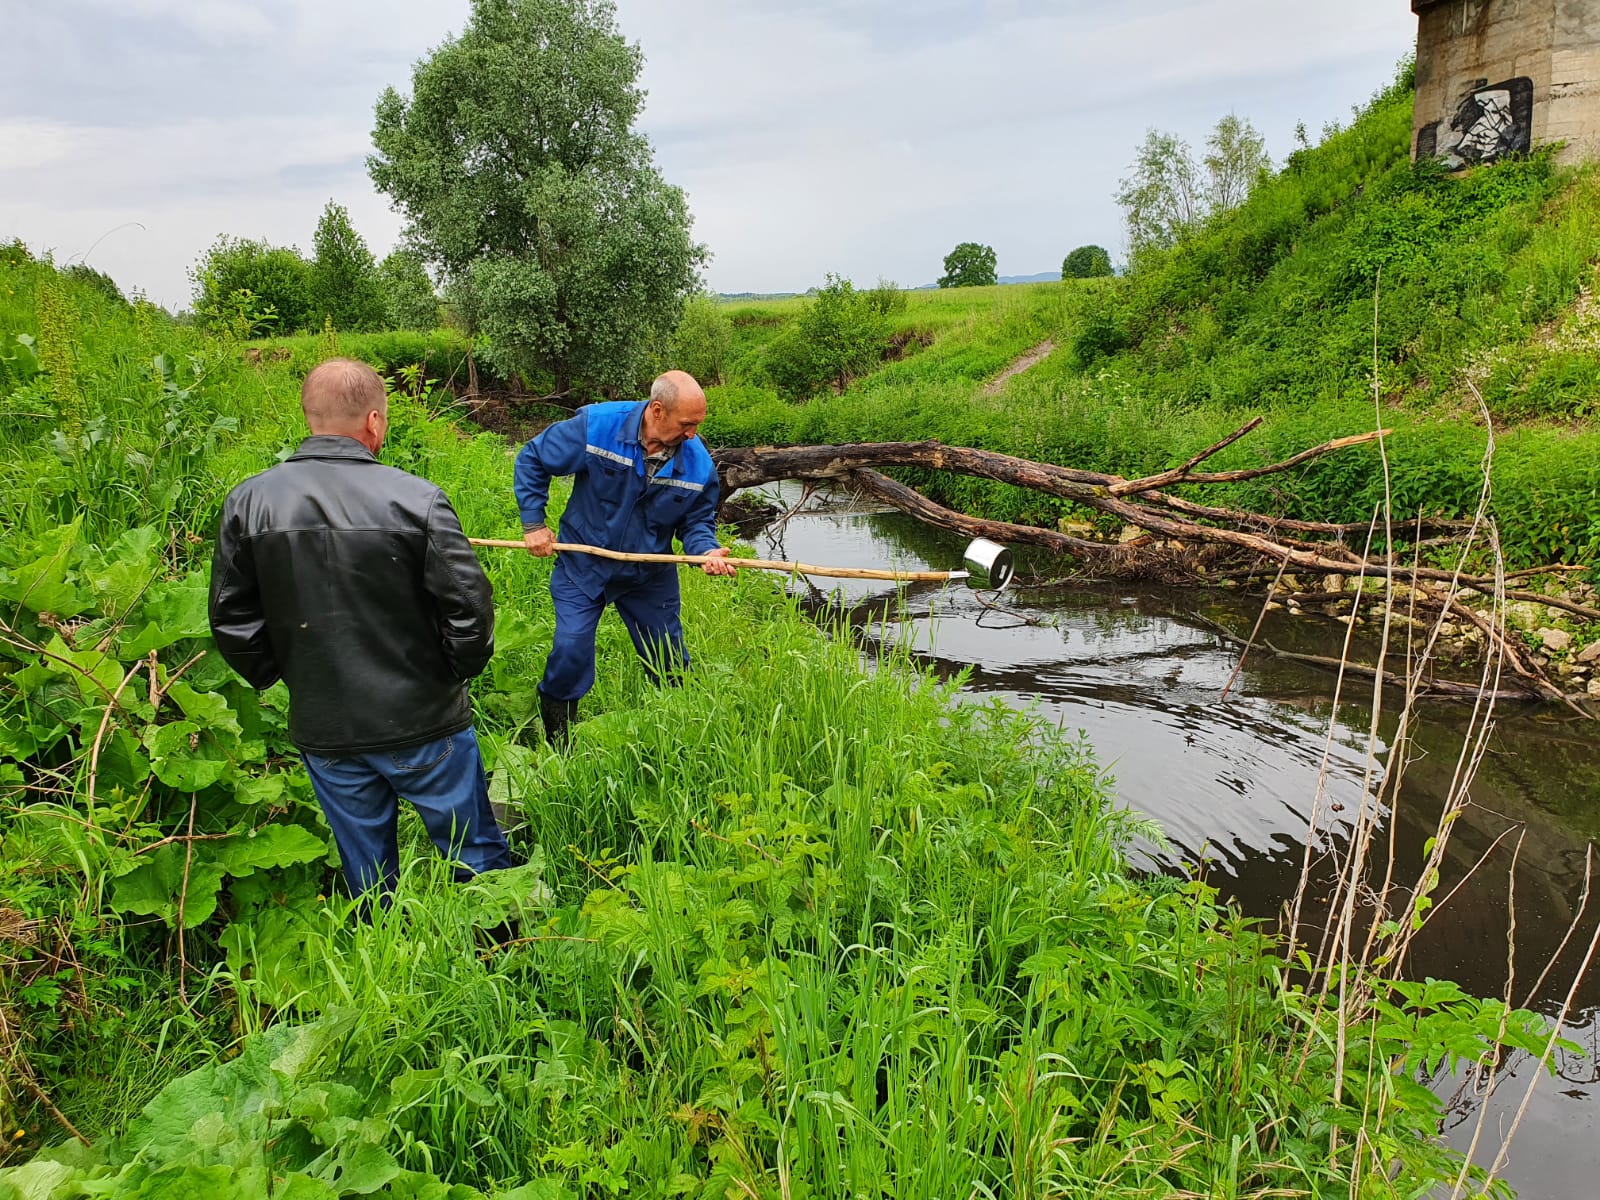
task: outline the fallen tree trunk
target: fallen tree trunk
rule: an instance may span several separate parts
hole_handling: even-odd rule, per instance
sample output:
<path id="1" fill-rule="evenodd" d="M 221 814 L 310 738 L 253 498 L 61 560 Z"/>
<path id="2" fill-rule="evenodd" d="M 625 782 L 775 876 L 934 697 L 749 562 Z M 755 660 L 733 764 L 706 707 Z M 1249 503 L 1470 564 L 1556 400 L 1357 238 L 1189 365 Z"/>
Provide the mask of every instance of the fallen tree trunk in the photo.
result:
<path id="1" fill-rule="evenodd" d="M 927 441 L 720 449 L 715 454 L 724 498 L 742 488 L 788 479 L 831 481 L 889 504 L 924 521 L 968 536 L 1040 548 L 1074 560 L 1078 576 L 1125 577 L 1144 574 L 1171 582 L 1259 570 L 1264 562 L 1293 572 L 1373 578 L 1409 588 L 1432 610 L 1479 628 L 1491 650 L 1503 656 L 1523 694 L 1572 703 L 1517 638 L 1508 638 L 1501 624 L 1463 602 L 1462 587 L 1557 609 L 1587 620 L 1600 620 L 1600 611 L 1570 599 L 1506 587 L 1506 579 L 1393 562 L 1392 551 L 1380 556 L 1357 551 L 1345 539 L 1366 539 L 1378 523 L 1334 523 L 1299 520 L 1194 503 L 1169 494 L 1164 488 L 1259 478 L 1286 471 L 1318 457 L 1382 439 L 1388 430 L 1335 439 L 1278 462 L 1240 470 L 1198 472 L 1199 464 L 1259 426 L 1259 417 L 1174 469 L 1136 479 L 1033 461 L 1000 453 Z M 882 472 L 897 466 L 949 471 L 1025 488 L 1107 514 L 1139 532 L 1118 542 L 1096 540 L 1049 529 L 973 517 L 944 507 Z M 1484 531 L 1473 521 L 1421 519 L 1399 524 L 1414 543 L 1433 533 L 1467 545 Z M 1555 565 L 1549 571 L 1570 571 L 1571 566 Z"/>

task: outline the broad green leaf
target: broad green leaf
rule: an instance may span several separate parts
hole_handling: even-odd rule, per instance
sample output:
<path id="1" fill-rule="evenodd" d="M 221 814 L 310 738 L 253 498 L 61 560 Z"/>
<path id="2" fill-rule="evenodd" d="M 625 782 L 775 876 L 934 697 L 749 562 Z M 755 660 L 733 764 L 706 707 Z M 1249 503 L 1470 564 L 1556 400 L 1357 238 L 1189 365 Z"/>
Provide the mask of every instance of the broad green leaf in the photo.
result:
<path id="1" fill-rule="evenodd" d="M 544 639 L 539 630 L 527 616 L 517 608 L 507 605 L 497 607 L 495 615 L 495 628 L 494 632 L 496 655 L 503 655 L 523 648 L 540 644 Z"/>
<path id="2" fill-rule="evenodd" d="M 115 694 L 125 675 L 127 669 L 108 653 L 94 649 L 74 650 L 59 636 L 52 637 L 46 648 L 56 657 L 51 663 L 63 666 L 67 663 L 78 669 L 65 668 L 67 677 L 71 678 L 85 699 L 97 705 L 104 705 Z"/>
<path id="3" fill-rule="evenodd" d="M 101 559 L 87 575 L 87 581 L 99 599 L 103 611 L 110 615 L 124 614 L 140 598 L 162 569 L 155 553 L 159 540 L 159 531 L 153 526 L 141 526 L 124 532 L 102 555 L 96 555 Z"/>
<path id="4" fill-rule="evenodd" d="M 139 740 L 130 732 L 121 728 L 115 728 L 102 743 L 98 767 L 98 787 L 101 793 L 112 787 L 136 788 L 151 774 L 150 760 L 142 753 Z"/>
<path id="5" fill-rule="evenodd" d="M 207 607 L 208 593 L 204 572 L 195 572 L 177 582 L 161 582 L 152 586 L 136 613 L 138 620 L 145 622 L 136 634 L 119 642 L 119 653 L 126 660 L 137 659 L 152 650 L 159 650 L 187 638 L 208 637 L 210 633 Z"/>
<path id="6" fill-rule="evenodd" d="M 0 598 L 33 612 L 49 612 L 61 617 L 75 616 L 92 606 L 93 598 L 68 581 L 68 577 L 81 523 L 81 516 L 40 539 L 37 556 L 8 570 L 0 570 Z"/>
<path id="7" fill-rule="evenodd" d="M 236 735 L 242 732 L 237 716 L 224 697 L 214 691 L 197 691 L 181 679 L 169 686 L 168 695 L 177 702 L 186 717 L 202 729 L 220 729 Z"/>
<path id="8" fill-rule="evenodd" d="M 138 858 L 134 867 L 115 880 L 111 904 L 119 912 L 160 916 L 170 927 L 177 924 L 179 898 L 183 898 L 183 928 L 192 928 L 202 923 L 215 913 L 219 891 L 225 874 L 224 867 L 208 854 L 208 843 L 194 843 L 192 855 L 186 856 L 184 845 L 176 843 L 166 845 Z M 185 857 L 188 861 L 187 882 L 185 886 Z"/>
<path id="9" fill-rule="evenodd" d="M 235 784 L 234 797 L 237 803 L 246 806 L 279 807 L 285 804 L 287 776 L 281 773 L 266 775 L 242 775 Z"/>
<path id="10" fill-rule="evenodd" d="M 147 730 L 143 743 L 151 756 L 153 771 L 162 782 L 181 791 L 194 792 L 216 783 L 226 772 L 230 765 L 211 742 L 201 736 L 199 726 L 185 719 Z"/>
<path id="11" fill-rule="evenodd" d="M 329 848 L 321 838 L 298 825 L 274 824 L 217 843 L 217 860 L 227 874 L 240 877 L 258 869 L 280 867 L 301 862 L 312 862 L 325 858 Z"/>
<path id="12" fill-rule="evenodd" d="M 371 1142 L 360 1142 L 336 1158 L 337 1174 L 334 1180 L 342 1194 L 366 1195 L 378 1190 L 395 1178 L 400 1172 L 399 1164 L 387 1150 Z"/>

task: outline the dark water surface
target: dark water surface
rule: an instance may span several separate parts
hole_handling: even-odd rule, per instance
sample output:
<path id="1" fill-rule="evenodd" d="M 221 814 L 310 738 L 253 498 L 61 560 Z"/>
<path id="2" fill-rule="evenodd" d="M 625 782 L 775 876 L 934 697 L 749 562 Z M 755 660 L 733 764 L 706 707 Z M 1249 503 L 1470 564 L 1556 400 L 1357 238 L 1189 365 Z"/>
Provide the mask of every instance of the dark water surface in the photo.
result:
<path id="1" fill-rule="evenodd" d="M 1326 757 L 1317 846 L 1337 845 L 1365 796 L 1364 776 L 1387 769 L 1394 716 L 1380 715 L 1376 753 L 1370 763 L 1371 683 L 1350 680 L 1334 718 L 1332 673 L 1253 651 L 1224 703 L 1218 700 L 1238 664 L 1239 650 L 1206 626 L 1209 621 L 1247 635 L 1260 611 L 1260 600 L 1219 592 L 1105 586 L 1023 590 L 1001 597 L 1006 613 L 987 608 L 963 586 L 888 585 L 819 578 L 812 581 L 861 623 L 898 639 L 941 675 L 969 670 L 968 691 L 1036 711 L 1068 731 L 1083 731 L 1113 781 L 1119 803 L 1156 821 L 1166 840 L 1136 849 L 1145 866 L 1168 870 L 1203 868 L 1207 879 L 1249 914 L 1273 917 L 1293 895 L 1301 875 L 1313 803 Z M 1589 844 L 1600 841 L 1600 726 L 1545 709 L 1501 707 L 1467 807 L 1455 823 L 1436 898 L 1449 893 L 1413 947 L 1409 974 L 1453 979 L 1477 995 L 1504 995 L 1507 981 L 1508 878 L 1519 835 L 1515 875 L 1516 944 L 1514 1002 L 1555 1016 L 1580 964 L 1600 909 L 1600 879 L 1577 929 L 1531 1005 L 1527 996 L 1579 912 Z M 1600 1195 L 1600 973 L 1591 970 L 1562 1031 L 1584 1054 L 1554 1053 L 1555 1076 L 1540 1077 L 1502 1174 L 1526 1200 L 1572 1200 Z M 760 556 L 839 565 L 939 569 L 959 567 L 964 541 L 896 513 L 850 513 L 826 502 L 753 539 Z M 1398 805 L 1384 816 L 1380 837 L 1395 842 L 1398 879 L 1414 880 L 1458 765 L 1469 706 L 1434 702 L 1423 710 Z M 1536 1071 L 1536 1061 L 1517 1053 L 1500 1072 L 1487 1099 L 1473 1086 L 1452 1100 L 1446 1136 L 1464 1151 L 1487 1104 L 1476 1161 L 1491 1163 Z M 1284 649 L 1338 656 L 1345 628 L 1330 620 L 1273 612 L 1260 636 Z M 799 499 L 798 487 L 774 489 L 783 508 Z M 1313 897 L 1308 919 L 1322 923 Z"/>

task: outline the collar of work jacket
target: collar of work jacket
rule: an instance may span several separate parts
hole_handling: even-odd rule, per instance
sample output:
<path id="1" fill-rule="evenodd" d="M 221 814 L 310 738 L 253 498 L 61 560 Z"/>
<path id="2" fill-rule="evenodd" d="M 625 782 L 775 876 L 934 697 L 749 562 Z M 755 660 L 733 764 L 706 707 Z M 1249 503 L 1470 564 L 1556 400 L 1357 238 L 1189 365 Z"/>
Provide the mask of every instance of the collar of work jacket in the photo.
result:
<path id="1" fill-rule="evenodd" d="M 377 463 L 377 458 L 368 448 L 353 438 L 344 435 L 312 434 L 304 439 L 287 461 L 320 460 L 350 460 Z"/>

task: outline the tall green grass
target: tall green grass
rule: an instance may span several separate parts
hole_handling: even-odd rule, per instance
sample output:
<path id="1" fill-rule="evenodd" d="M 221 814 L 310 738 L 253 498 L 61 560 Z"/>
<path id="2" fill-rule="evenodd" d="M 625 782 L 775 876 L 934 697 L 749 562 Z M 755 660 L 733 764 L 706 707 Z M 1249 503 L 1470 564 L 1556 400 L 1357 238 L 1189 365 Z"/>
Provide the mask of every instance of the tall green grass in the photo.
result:
<path id="1" fill-rule="evenodd" d="M 848 639 L 825 637 L 764 579 L 683 577 L 693 671 L 681 688 L 652 688 L 617 622 L 601 626 L 600 677 L 568 754 L 554 755 L 529 727 L 551 626 L 547 562 L 508 552 L 485 556 L 499 610 L 497 659 L 474 690 L 497 798 L 529 865 L 454 887 L 408 818 L 406 878 L 393 910 L 362 926 L 334 889 L 329 838 L 284 730 L 282 689 L 252 694 L 211 655 L 202 607 L 211 523 L 228 487 L 273 462 L 298 440 L 297 368 L 86 292 L 45 265 L 13 258 L 0 267 L 0 343 L 8 347 L 0 451 L 7 533 L 0 559 L 0 874 L 2 1099 L 16 1167 L 0 1171 L 0 1196 L 472 1196 L 945 1196 L 1346 1194 L 1358 1168 L 1375 1195 L 1419 1195 L 1457 1169 L 1434 1140 L 1440 1103 L 1413 1079 L 1497 1039 L 1496 1005 L 1386 993 L 1384 1017 L 1355 1025 L 1336 1099 L 1329 1021 L 1284 971 L 1275 944 L 1197 885 L 1131 877 L 1119 852 L 1128 831 L 1085 747 L 1000 706 L 953 705 L 953 692 L 893 655 L 868 672 Z M 395 399 L 386 460 L 441 483 L 472 534 L 515 532 L 507 447 L 435 417 L 426 393 Z M 926 358 L 936 379 L 993 364 L 1053 327 L 1053 293 L 1019 289 L 1011 318 L 972 352 Z M 928 301 L 939 320 L 979 323 L 983 297 Z M 893 412 L 907 390 L 881 380 L 866 411 Z M 482 933 L 511 919 L 522 940 L 496 950 Z M 1516 1015 L 1504 1040 L 1532 1045 L 1535 1018 Z M 848 404 L 818 403 L 805 419 L 848 419 Z M 67 1141 L 54 1112 L 95 1143 Z"/>

